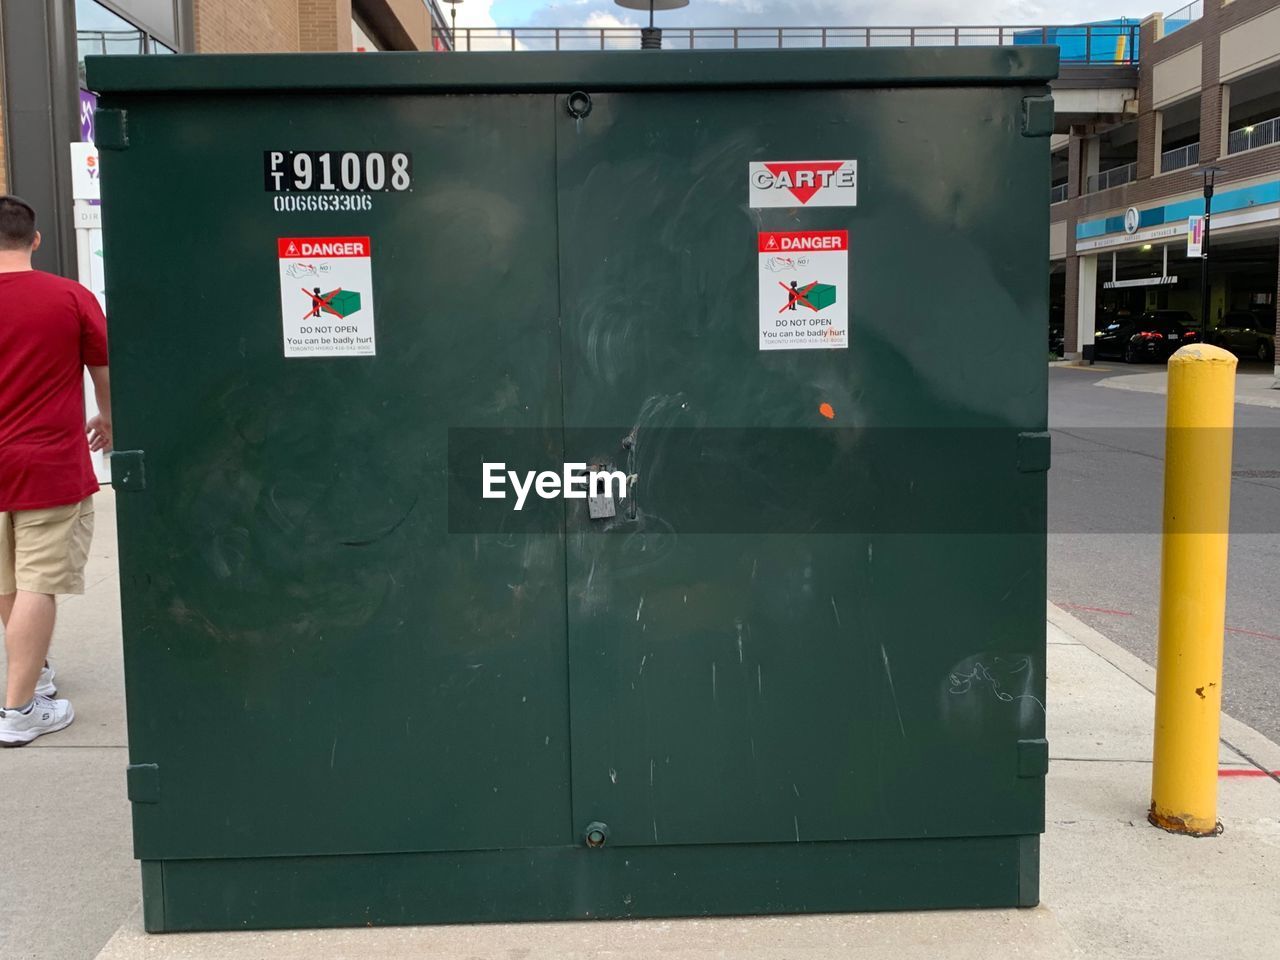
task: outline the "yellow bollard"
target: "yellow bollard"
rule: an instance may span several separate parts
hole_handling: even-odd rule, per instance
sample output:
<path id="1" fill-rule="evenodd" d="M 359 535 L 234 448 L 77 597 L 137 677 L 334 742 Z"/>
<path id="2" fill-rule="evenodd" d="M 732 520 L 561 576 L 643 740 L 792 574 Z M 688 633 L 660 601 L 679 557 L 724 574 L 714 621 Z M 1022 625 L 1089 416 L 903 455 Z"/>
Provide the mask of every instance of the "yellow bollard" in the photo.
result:
<path id="1" fill-rule="evenodd" d="M 1152 789 L 1149 822 L 1171 832 L 1202 836 L 1221 832 L 1216 813 L 1219 729 L 1225 611 L 1234 392 L 1236 357 L 1221 348 L 1198 344 L 1181 347 L 1169 360 L 1160 612 Z"/>

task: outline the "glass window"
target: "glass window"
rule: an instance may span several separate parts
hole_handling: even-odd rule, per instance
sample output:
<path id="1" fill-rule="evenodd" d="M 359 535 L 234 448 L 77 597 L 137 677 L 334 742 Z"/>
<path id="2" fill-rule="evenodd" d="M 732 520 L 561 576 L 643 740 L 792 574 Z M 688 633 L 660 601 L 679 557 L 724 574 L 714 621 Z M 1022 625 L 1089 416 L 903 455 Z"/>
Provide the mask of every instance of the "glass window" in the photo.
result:
<path id="1" fill-rule="evenodd" d="M 150 35 L 144 30 L 93 0 L 76 0 L 76 26 L 80 84 L 85 87 L 84 58 L 89 55 L 149 54 L 170 53 L 174 51 Z"/>

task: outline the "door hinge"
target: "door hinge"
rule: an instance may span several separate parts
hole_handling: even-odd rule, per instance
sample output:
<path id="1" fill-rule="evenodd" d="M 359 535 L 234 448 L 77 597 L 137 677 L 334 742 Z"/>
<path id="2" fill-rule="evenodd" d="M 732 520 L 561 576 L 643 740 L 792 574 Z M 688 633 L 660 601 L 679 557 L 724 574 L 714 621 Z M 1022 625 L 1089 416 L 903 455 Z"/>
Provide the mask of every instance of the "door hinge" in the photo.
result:
<path id="1" fill-rule="evenodd" d="M 129 146 L 129 140 L 126 111 L 121 109 L 98 109 L 94 115 L 94 136 L 95 144 L 99 149 L 124 150 Z"/>
<path id="2" fill-rule="evenodd" d="M 139 491 L 146 488 L 145 465 L 145 453 L 139 449 L 129 451 L 115 451 L 109 457 L 112 487 L 119 491 Z"/>
<path id="3" fill-rule="evenodd" d="M 1023 137 L 1040 137 L 1052 135 L 1054 128 L 1054 101 L 1051 95 L 1033 97 L 1025 97 L 1022 101 L 1022 127 L 1021 132 Z"/>
<path id="4" fill-rule="evenodd" d="M 1018 434 L 1017 447 L 1017 467 L 1019 472 L 1028 473 L 1046 472 L 1050 468 L 1051 452 L 1051 440 L 1049 432 L 1026 432 Z"/>
<path id="5" fill-rule="evenodd" d="M 154 804 L 160 802 L 160 789 L 159 768 L 157 764 L 151 763 L 131 764 L 127 767 L 127 795 L 129 800 L 134 803 Z"/>
<path id="6" fill-rule="evenodd" d="M 1035 778 L 1047 776 L 1049 762 L 1048 741 L 1042 737 L 1038 739 L 1019 740 L 1017 744 L 1017 774 L 1019 778 Z"/>

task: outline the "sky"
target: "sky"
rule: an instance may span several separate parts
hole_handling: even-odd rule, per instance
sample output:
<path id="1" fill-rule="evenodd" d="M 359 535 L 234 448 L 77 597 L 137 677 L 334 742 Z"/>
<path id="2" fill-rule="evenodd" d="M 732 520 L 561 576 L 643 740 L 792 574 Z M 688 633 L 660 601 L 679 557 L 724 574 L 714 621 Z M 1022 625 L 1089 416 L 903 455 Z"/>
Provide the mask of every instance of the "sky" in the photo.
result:
<path id="1" fill-rule="evenodd" d="M 1136 19 L 1158 10 L 1167 13 L 1183 5 L 1179 0 L 1170 0 L 1164 10 L 1153 0 L 1138 0 L 1139 6 L 1129 6 L 1134 0 L 986 0 L 898 0 L 892 4 L 867 0 L 693 0 L 685 9 L 657 13 L 656 25 L 675 27 L 702 26 L 729 26 L 998 25 L 1070 24 L 1128 16 Z M 617 6 L 612 0 L 461 0 L 457 7 L 458 27 L 513 26 L 609 27 L 614 26 L 640 26 L 647 21 L 647 14 Z"/>

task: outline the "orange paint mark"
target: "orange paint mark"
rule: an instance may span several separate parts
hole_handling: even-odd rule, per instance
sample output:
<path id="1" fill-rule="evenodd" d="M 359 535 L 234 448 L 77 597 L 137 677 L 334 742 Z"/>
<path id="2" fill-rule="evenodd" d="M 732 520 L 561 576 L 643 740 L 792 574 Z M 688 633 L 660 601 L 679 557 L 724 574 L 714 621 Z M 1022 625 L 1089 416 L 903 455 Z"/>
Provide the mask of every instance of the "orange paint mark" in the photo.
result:
<path id="1" fill-rule="evenodd" d="M 819 411 L 822 416 L 828 419 L 834 419 L 835 415 L 834 408 L 828 402 L 823 402 L 819 407 Z"/>

